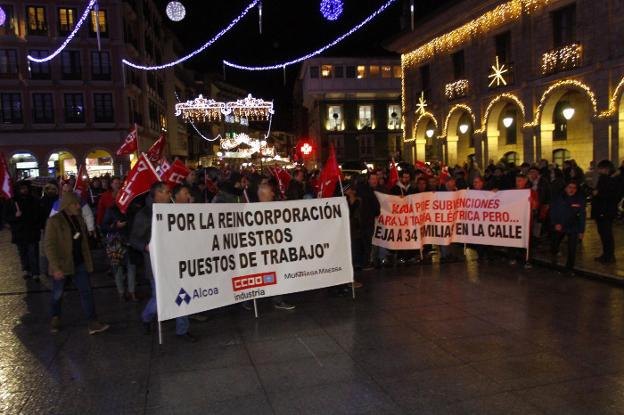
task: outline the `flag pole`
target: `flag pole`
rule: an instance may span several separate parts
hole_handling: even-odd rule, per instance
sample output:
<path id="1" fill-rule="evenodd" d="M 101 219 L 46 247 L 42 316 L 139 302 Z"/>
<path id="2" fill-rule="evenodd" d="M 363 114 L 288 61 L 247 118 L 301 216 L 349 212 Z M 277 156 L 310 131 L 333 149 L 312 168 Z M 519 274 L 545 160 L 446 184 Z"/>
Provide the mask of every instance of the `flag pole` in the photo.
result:
<path id="1" fill-rule="evenodd" d="M 162 325 L 160 319 L 158 322 L 158 331 L 159 345 L 161 345 L 163 344 L 162 329 Z"/>

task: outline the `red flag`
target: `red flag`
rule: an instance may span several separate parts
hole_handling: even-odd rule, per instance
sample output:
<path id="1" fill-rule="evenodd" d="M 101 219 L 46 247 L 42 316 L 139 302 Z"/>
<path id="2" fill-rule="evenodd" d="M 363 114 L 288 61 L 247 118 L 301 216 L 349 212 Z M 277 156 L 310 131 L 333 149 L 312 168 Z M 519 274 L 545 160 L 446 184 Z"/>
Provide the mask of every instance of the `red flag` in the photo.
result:
<path id="1" fill-rule="evenodd" d="M 333 197 L 336 186 L 340 180 L 341 172 L 336 159 L 334 147 L 330 143 L 330 154 L 320 174 L 319 181 L 320 179 L 320 192 L 319 197 L 324 198 L 329 197 Z"/>
<path id="2" fill-rule="evenodd" d="M 90 194 L 93 203 L 93 198 L 90 192 L 91 192 L 89 181 L 88 174 L 84 166 L 85 165 L 80 165 L 78 171 L 76 178 L 75 185 L 73 191 L 82 199 L 86 201 Z"/>
<path id="3" fill-rule="evenodd" d="M 388 182 L 387 184 L 389 189 L 393 187 L 398 183 L 399 179 L 398 169 L 395 163 L 394 159 L 392 159 L 392 162 L 389 173 Z"/>
<path id="4" fill-rule="evenodd" d="M 121 211 L 125 213 L 133 199 L 142 194 L 146 193 L 150 189 L 151 185 L 159 180 L 159 176 L 151 163 L 144 153 L 141 153 L 136 164 L 134 166 L 128 175 L 123 185 L 117 194 L 115 202 Z"/>
<path id="5" fill-rule="evenodd" d="M 423 162 L 416 160 L 415 165 L 416 169 L 422 171 L 424 175 L 428 177 L 432 177 L 433 173 L 430 167 L 430 166 Z"/>
<path id="6" fill-rule="evenodd" d="M 166 143 L 166 138 L 164 134 L 161 134 L 160 136 L 152 145 L 147 151 L 146 156 L 150 161 L 152 163 L 156 163 L 162 158 L 164 150 Z"/>
<path id="7" fill-rule="evenodd" d="M 0 197 L 5 197 L 9 199 L 13 197 L 13 190 L 11 184 L 11 180 L 8 168 L 3 153 L 0 153 Z"/>
<path id="8" fill-rule="evenodd" d="M 137 151 L 138 147 L 138 140 L 137 125 L 135 124 L 133 129 L 129 133 L 125 139 L 123 144 L 117 151 L 116 155 L 119 155 L 117 156 L 132 154 Z"/>
<path id="9" fill-rule="evenodd" d="M 159 164 L 156 168 L 156 170 L 160 177 L 162 178 L 165 173 L 170 169 L 171 169 L 171 165 L 166 158 L 162 158 L 164 159 L 161 159 Z"/>
<path id="10" fill-rule="evenodd" d="M 440 185 L 445 185 L 446 181 L 449 176 L 449 172 L 448 167 L 443 164 L 441 164 L 441 169 L 439 177 L 439 181 Z"/>
<path id="11" fill-rule="evenodd" d="M 164 172 L 161 176 L 161 181 L 165 182 L 171 191 L 176 185 L 184 183 L 185 179 L 191 173 L 190 169 L 186 166 L 178 158 L 174 163 L 170 165 L 169 169 Z"/>
<path id="12" fill-rule="evenodd" d="M 290 182 L 292 178 L 290 174 L 286 170 L 276 166 L 271 171 L 276 178 L 278 182 L 280 192 L 284 198 Z"/>

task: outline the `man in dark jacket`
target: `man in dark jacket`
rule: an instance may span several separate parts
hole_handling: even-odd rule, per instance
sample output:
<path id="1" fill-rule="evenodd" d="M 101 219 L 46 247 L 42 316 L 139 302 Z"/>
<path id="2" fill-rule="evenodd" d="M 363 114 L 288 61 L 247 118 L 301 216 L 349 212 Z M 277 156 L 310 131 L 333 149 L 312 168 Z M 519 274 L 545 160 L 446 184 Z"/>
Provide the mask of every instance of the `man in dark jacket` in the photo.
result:
<path id="1" fill-rule="evenodd" d="M 375 193 L 378 188 L 379 178 L 375 173 L 369 174 L 367 182 L 359 185 L 356 192 L 361 202 L 360 210 L 361 226 L 363 250 L 362 254 L 364 262 L 362 266 L 364 270 L 369 270 L 373 268 L 371 262 L 372 240 L 375 224 L 375 219 L 380 213 L 380 205 Z"/>
<path id="2" fill-rule="evenodd" d="M 567 253 L 566 270 L 572 273 L 575 263 L 577 242 L 582 239 L 585 229 L 586 218 L 584 197 L 578 190 L 578 184 L 574 181 L 570 181 L 566 186 L 564 192 L 554 199 L 551 206 L 550 215 L 554 230 L 552 237 L 552 251 L 553 255 L 558 254 L 561 241 L 567 236 L 567 242 L 568 246 Z"/>
<path id="3" fill-rule="evenodd" d="M 27 181 L 21 181 L 15 184 L 14 193 L 14 197 L 5 204 L 5 219 L 10 224 L 12 236 L 12 242 L 17 246 L 20 258 L 24 279 L 29 279 L 32 277 L 35 281 L 39 281 L 40 268 L 39 265 L 39 245 L 42 220 L 39 202 L 35 197 L 31 195 L 30 186 Z"/>
<path id="4" fill-rule="evenodd" d="M 300 200 L 304 198 L 305 192 L 305 185 L 304 181 L 305 177 L 305 172 L 302 170 L 295 171 L 293 176 L 289 183 L 286 193 L 287 200 Z"/>
<path id="5" fill-rule="evenodd" d="M 602 255 L 594 259 L 598 261 L 606 264 L 615 262 L 614 250 L 613 221 L 617 214 L 618 192 L 616 180 L 612 176 L 614 168 L 610 160 L 603 160 L 598 163 L 597 169 L 599 174 L 598 182 L 596 188 L 593 192 L 592 207 L 592 216 L 595 220 L 600 237 L 603 249 Z"/>
<path id="6" fill-rule="evenodd" d="M 156 291 L 154 277 L 151 265 L 149 246 L 151 235 L 153 203 L 171 203 L 171 193 L 166 184 L 162 182 L 157 182 L 152 185 L 144 208 L 139 211 L 136 216 L 131 230 L 129 243 L 135 249 L 143 253 L 145 272 L 150 281 L 152 294 L 142 313 L 142 319 L 146 334 L 149 334 L 151 330 L 151 323 L 157 315 Z M 180 338 L 185 339 L 191 342 L 196 342 L 197 338 L 188 332 L 189 326 L 189 318 L 187 316 L 176 318 L 176 335 Z"/>
<path id="7" fill-rule="evenodd" d="M 411 173 L 407 171 L 403 171 L 400 176 L 398 183 L 389 190 L 389 194 L 400 196 L 406 196 L 414 193 L 414 189 L 412 188 L 411 183 L 412 178 Z"/>

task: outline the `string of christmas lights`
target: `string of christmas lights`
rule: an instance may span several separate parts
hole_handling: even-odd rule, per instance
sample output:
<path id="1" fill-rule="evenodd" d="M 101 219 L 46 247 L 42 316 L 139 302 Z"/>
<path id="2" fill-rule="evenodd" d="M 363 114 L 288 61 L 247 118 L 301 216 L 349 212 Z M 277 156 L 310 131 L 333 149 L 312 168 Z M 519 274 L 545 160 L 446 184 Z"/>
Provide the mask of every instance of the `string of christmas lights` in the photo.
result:
<path id="1" fill-rule="evenodd" d="M 122 63 L 135 69 L 150 71 L 161 70 L 174 66 L 194 57 L 195 56 L 201 53 L 210 46 L 231 29 L 252 9 L 259 4 L 260 0 L 253 0 L 243 11 L 239 16 L 235 18 L 232 22 L 203 45 L 194 51 L 174 61 L 159 65 L 150 66 L 140 65 L 127 60 L 128 59 L 122 59 Z"/>
<path id="2" fill-rule="evenodd" d="M 88 17 L 92 8 L 96 5 L 97 0 L 90 0 L 85 10 L 72 31 L 58 48 L 51 54 L 45 57 L 41 58 L 34 57 L 30 55 L 26 55 L 28 60 L 36 63 L 43 63 L 52 60 L 62 52 L 76 35 L 83 24 Z"/>
<path id="3" fill-rule="evenodd" d="M 350 30 L 331 42 L 313 52 L 309 53 L 308 54 L 276 65 L 260 66 L 248 66 L 237 64 L 223 59 L 223 64 L 229 67 L 241 70 L 254 71 L 266 71 L 271 70 L 284 69 L 288 66 L 302 62 L 320 54 L 341 42 L 367 24 L 384 11 L 391 5 L 398 0 L 388 0 L 387 2 L 361 22 Z"/>

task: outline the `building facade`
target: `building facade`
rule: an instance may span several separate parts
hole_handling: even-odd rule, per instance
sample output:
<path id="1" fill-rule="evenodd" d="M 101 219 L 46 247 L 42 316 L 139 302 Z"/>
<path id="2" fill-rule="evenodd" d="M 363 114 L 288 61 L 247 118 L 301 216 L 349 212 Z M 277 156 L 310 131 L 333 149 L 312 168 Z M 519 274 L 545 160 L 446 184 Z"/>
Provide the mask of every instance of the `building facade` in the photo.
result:
<path id="1" fill-rule="evenodd" d="M 300 105 L 297 120 L 297 134 L 301 137 L 309 138 L 316 144 L 314 157 L 316 161 L 324 161 L 327 156 L 330 142 L 334 145 L 339 162 L 385 162 L 392 157 L 400 158 L 402 130 L 401 119 L 401 72 L 400 61 L 396 58 L 356 58 L 321 57 L 309 59 L 303 63 L 295 86 L 295 101 Z"/>
<path id="2" fill-rule="evenodd" d="M 170 60 L 176 56 L 173 36 L 163 28 L 162 13 L 153 0 L 100 0 L 97 15 L 93 10 L 74 38 L 58 56 L 45 63 L 28 62 L 27 55 L 44 57 L 56 50 L 73 30 L 85 9 L 86 2 L 82 0 L 44 1 L 1 0 L 0 4 L 6 16 L 4 24 L 0 26 L 0 147 L 16 177 L 75 174 L 79 165 L 85 163 L 91 176 L 124 171 L 128 169 L 128 156 L 116 157 L 115 152 L 134 123 L 138 125 L 140 150 L 145 151 L 161 133 L 166 131 L 168 136 L 168 151 L 171 156 L 187 157 L 187 128 L 170 115 L 175 102 L 174 90 L 185 89 L 187 76 L 183 68 L 149 72 L 123 67 L 122 58 L 143 64 L 155 64 Z M 98 30 L 100 37 L 99 48 L 97 36 Z"/>
<path id="3" fill-rule="evenodd" d="M 624 107 L 621 100 L 624 87 L 624 1 L 558 0 L 463 0 L 418 23 L 414 31 L 406 32 L 390 43 L 390 48 L 401 53 L 403 114 L 405 124 L 404 153 L 411 160 L 441 160 L 450 165 L 462 164 L 472 159 L 481 165 L 502 160 L 515 163 L 544 159 L 561 165 L 564 160 L 573 159 L 584 169 L 594 160 L 610 159 L 617 163 L 624 158 Z"/>

